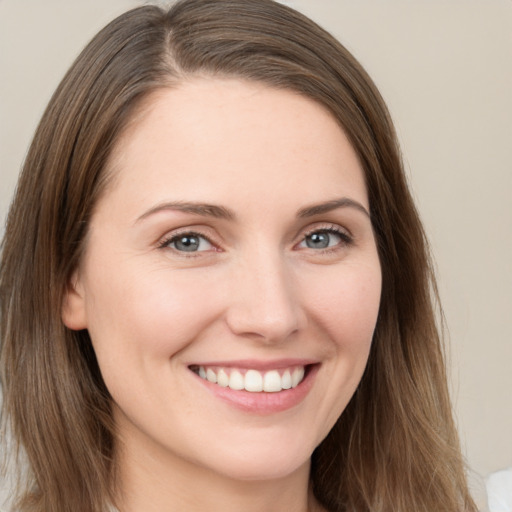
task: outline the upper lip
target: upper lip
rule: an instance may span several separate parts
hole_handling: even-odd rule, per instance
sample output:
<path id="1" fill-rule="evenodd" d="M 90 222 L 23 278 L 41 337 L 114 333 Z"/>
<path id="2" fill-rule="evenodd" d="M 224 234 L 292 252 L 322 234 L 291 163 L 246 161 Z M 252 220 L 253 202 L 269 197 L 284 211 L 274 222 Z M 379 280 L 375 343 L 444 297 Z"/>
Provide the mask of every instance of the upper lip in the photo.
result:
<path id="1" fill-rule="evenodd" d="M 285 358 L 287 359 L 266 360 L 247 359 L 235 360 L 221 360 L 197 362 L 187 365 L 190 367 L 197 367 L 201 366 L 206 367 L 241 368 L 248 369 L 252 369 L 262 371 L 266 371 L 282 369 L 299 366 L 306 366 L 319 363 L 319 361 L 314 359 L 296 358 Z"/>

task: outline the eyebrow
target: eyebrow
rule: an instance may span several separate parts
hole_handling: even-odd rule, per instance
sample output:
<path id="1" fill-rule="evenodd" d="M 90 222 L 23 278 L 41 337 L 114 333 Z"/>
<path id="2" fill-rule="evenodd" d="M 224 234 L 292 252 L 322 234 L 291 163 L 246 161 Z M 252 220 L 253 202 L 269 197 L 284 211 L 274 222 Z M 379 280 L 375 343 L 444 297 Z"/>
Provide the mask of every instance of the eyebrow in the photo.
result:
<path id="1" fill-rule="evenodd" d="M 178 211 L 186 213 L 189 213 L 201 216 L 218 218 L 228 220 L 235 220 L 235 214 L 228 208 L 221 206 L 203 203 L 187 202 L 177 201 L 179 202 L 168 202 L 157 205 L 138 217 L 136 223 L 156 213 L 163 211 Z"/>
<path id="2" fill-rule="evenodd" d="M 297 216 L 300 218 L 304 218 L 327 213 L 339 208 L 353 208 L 365 214 L 370 219 L 370 212 L 359 202 L 349 198 L 343 197 L 343 198 L 331 200 L 329 201 L 309 206 L 300 209 Z"/>
<path id="3" fill-rule="evenodd" d="M 223 206 L 204 203 L 186 202 L 177 201 L 175 202 L 167 202 L 159 204 L 147 211 L 137 218 L 136 223 L 137 223 L 152 215 L 162 211 L 178 211 L 197 215 L 205 217 L 212 217 L 232 221 L 236 219 L 235 213 L 231 210 Z M 327 213 L 339 208 L 353 208 L 363 213 L 370 219 L 370 214 L 366 208 L 360 203 L 352 199 L 344 197 L 345 198 L 336 199 L 302 208 L 297 213 L 297 218 L 306 218 Z"/>

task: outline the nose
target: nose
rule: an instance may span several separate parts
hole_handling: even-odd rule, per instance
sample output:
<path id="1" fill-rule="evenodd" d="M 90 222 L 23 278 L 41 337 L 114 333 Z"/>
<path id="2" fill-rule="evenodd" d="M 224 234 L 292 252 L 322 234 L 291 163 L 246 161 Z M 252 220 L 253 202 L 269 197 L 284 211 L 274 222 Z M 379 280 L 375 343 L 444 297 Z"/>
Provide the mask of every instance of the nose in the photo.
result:
<path id="1" fill-rule="evenodd" d="M 245 257 L 237 266 L 230 290 L 229 305 L 226 315 L 226 321 L 231 331 L 237 335 L 251 338 L 267 344 L 278 344 L 284 341 L 305 326 L 305 315 L 298 300 L 297 287 L 292 272 L 288 269 L 283 257 L 277 253 L 272 255 L 267 251 L 259 251 L 259 253 Z"/>

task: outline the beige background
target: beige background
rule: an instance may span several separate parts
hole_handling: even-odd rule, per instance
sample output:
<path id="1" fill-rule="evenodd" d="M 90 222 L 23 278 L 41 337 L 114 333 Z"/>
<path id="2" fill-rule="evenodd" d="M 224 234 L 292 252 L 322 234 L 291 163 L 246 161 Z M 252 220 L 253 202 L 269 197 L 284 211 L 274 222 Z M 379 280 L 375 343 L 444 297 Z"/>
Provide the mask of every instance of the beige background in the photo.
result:
<path id="1" fill-rule="evenodd" d="M 336 35 L 361 61 L 376 81 L 388 103 L 399 132 L 408 172 L 437 260 L 441 291 L 450 332 L 453 397 L 464 447 L 472 473 L 471 479 L 475 494 L 484 510 L 482 480 L 489 473 L 512 464 L 512 171 L 512 0 L 350 0 L 298 0 L 284 2 L 304 11 Z M 141 2 L 127 0 L 0 0 L 0 219 L 2 226 L 21 162 L 38 119 L 54 88 L 77 53 L 96 31 L 118 13 Z"/>

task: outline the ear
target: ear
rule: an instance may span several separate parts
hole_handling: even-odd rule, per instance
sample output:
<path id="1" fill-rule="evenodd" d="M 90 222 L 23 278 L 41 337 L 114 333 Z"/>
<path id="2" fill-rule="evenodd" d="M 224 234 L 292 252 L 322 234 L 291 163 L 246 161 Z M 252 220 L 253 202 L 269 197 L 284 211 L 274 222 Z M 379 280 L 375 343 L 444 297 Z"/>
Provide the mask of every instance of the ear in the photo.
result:
<path id="1" fill-rule="evenodd" d="M 75 271 L 72 275 L 66 287 L 63 298 L 61 312 L 61 317 L 65 326 L 73 330 L 81 330 L 87 328 L 87 321 L 84 290 L 79 278 L 78 271 Z"/>

